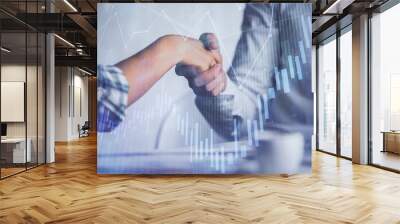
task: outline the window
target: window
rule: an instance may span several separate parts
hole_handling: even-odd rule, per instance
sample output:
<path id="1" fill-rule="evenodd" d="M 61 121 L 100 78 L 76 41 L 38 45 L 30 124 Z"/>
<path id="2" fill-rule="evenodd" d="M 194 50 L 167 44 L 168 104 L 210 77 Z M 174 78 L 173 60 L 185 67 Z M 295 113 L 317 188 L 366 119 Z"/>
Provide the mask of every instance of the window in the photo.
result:
<path id="1" fill-rule="evenodd" d="M 340 39 L 340 145 L 340 152 L 341 156 L 352 158 L 352 38 L 351 25 L 349 27 L 343 30 Z"/>
<path id="2" fill-rule="evenodd" d="M 373 164 L 397 170 L 400 170 L 400 105 L 399 101 L 400 91 L 400 65 L 398 57 L 400 50 L 400 33 L 396 28 L 400 19 L 400 5 L 397 5 L 379 14 L 374 15 L 371 20 L 371 38 L 372 42 L 371 55 L 371 66 L 372 70 L 371 75 L 371 95 L 370 99 L 371 109 L 370 113 L 371 127 L 372 152 L 370 156 Z"/>
<path id="3" fill-rule="evenodd" d="M 336 80 L 336 39 L 333 37 L 325 43 L 321 44 L 318 49 L 318 97 L 318 149 L 324 151 L 332 153 L 336 153 Z"/>

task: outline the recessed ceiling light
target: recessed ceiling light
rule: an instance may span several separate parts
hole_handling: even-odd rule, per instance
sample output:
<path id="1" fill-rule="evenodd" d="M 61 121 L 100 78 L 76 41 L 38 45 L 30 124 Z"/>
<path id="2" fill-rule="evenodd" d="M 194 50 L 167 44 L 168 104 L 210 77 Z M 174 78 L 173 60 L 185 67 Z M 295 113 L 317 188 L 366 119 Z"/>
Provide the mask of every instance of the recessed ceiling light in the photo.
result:
<path id="1" fill-rule="evenodd" d="M 89 72 L 78 67 L 78 71 L 79 70 L 84 73 L 90 76 L 92 76 L 92 73 Z"/>
<path id="2" fill-rule="evenodd" d="M 70 42 L 60 36 L 56 34 L 53 35 L 62 41 L 66 44 L 73 48 L 75 48 L 75 45 L 74 45 Z"/>
<path id="3" fill-rule="evenodd" d="M 342 14 L 344 9 L 353 3 L 356 0 L 335 0 L 327 9 L 326 8 L 322 14 Z"/>
<path id="4" fill-rule="evenodd" d="M 11 50 L 4 47 L 1 47 L 1 51 L 3 51 L 7 53 L 10 53 L 11 51 Z"/>
<path id="5" fill-rule="evenodd" d="M 63 0 L 65 4 L 67 4 L 74 12 L 78 12 L 78 10 L 67 0 Z"/>

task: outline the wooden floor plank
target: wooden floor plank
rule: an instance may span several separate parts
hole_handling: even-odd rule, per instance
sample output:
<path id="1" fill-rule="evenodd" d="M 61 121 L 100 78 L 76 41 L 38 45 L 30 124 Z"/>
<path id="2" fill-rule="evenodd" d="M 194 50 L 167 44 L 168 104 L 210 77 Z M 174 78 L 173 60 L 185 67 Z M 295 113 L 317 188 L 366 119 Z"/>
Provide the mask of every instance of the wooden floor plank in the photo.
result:
<path id="1" fill-rule="evenodd" d="M 179 175 L 175 176 L 105 175 L 96 175 L 96 137 L 92 136 L 73 142 L 56 144 L 56 163 L 43 166 L 0 181 L 0 223 L 212 223 L 400 223 L 400 175 L 368 166 L 355 165 L 348 161 L 318 152 L 313 153 L 313 170 L 311 174 L 292 175 L 288 177 L 276 175 L 272 176 L 246 176 L 242 175 L 222 176 L 201 176 Z"/>

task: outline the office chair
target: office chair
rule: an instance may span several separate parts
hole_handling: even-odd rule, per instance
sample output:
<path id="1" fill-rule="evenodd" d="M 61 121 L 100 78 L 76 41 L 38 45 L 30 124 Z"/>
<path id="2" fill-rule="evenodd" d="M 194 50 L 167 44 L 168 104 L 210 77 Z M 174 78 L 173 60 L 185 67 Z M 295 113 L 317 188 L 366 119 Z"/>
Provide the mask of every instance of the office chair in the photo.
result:
<path id="1" fill-rule="evenodd" d="M 85 123 L 80 127 L 79 123 L 78 126 L 79 138 L 83 137 L 87 137 L 89 135 L 90 125 L 89 121 L 85 121 Z"/>

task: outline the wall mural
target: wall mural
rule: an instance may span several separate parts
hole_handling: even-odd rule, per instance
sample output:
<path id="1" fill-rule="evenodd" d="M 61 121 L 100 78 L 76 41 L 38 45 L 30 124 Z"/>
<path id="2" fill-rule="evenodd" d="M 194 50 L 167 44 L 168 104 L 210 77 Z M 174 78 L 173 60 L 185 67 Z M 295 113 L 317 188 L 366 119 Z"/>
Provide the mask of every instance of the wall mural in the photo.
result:
<path id="1" fill-rule="evenodd" d="M 103 3 L 98 6 L 98 174 L 225 174 L 301 173 L 311 171 L 311 137 L 313 133 L 313 99 L 311 75 L 311 5 L 292 3 L 197 3 L 193 4 L 171 3 Z"/>

